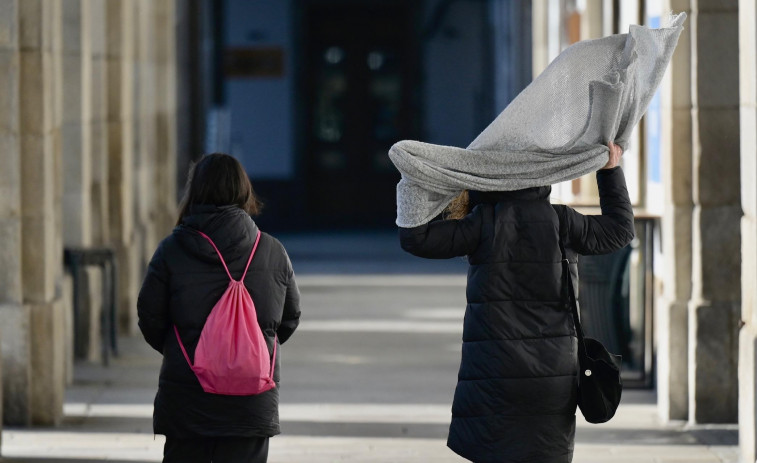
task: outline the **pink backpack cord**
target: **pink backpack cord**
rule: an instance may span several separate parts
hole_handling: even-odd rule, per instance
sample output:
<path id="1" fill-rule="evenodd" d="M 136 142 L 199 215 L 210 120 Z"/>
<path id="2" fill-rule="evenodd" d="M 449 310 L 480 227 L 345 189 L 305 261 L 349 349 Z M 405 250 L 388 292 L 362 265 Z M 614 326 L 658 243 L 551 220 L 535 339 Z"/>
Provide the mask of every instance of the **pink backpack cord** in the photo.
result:
<path id="1" fill-rule="evenodd" d="M 197 232 L 207 240 L 213 247 L 217 253 L 226 272 L 230 280 L 235 281 L 231 275 L 228 268 L 222 255 L 218 249 L 215 244 L 209 236 L 198 230 Z M 258 245 L 261 234 L 260 230 L 258 230 L 253 248 L 249 257 L 243 274 L 239 281 L 242 282 L 246 276 L 247 271 L 255 253 Z"/>
<path id="2" fill-rule="evenodd" d="M 260 230 L 258 230 L 254 244 L 242 276 L 238 281 L 233 279 L 226 263 L 221 253 L 215 244 L 209 236 L 197 230 L 197 232 L 207 240 L 213 247 L 218 255 L 230 281 L 229 285 L 242 285 L 257 248 L 261 234 Z M 191 369 L 198 375 L 200 370 L 195 370 L 195 365 L 191 362 L 187 352 L 181 340 L 177 326 L 174 323 L 174 331 L 183 355 Z M 274 337 L 273 354 L 270 363 L 270 371 L 266 381 L 272 385 L 267 388 L 273 387 L 273 379 L 275 367 L 275 362 L 277 351 L 277 336 Z M 237 393 L 236 391 L 226 392 L 235 395 L 248 395 L 245 393 Z M 225 393 L 206 389 L 206 385 L 203 383 L 203 388 L 208 392 Z M 248 293 L 245 287 L 244 289 L 245 293 Z M 261 342 L 265 339 L 263 335 Z"/>

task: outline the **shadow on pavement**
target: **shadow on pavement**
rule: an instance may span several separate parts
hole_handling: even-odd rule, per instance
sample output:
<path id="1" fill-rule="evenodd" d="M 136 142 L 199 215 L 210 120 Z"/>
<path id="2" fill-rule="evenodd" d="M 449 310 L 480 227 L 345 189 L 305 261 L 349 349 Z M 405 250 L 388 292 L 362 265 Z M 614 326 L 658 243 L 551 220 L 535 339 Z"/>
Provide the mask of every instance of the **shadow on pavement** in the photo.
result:
<path id="1" fill-rule="evenodd" d="M 600 427 L 589 428 L 585 427 L 576 429 L 576 441 L 585 444 L 654 446 L 679 445 L 714 445 L 729 446 L 738 445 L 738 430 L 716 430 L 720 438 L 714 439 L 712 429 L 705 432 L 689 431 L 683 431 L 676 429 L 628 429 L 604 428 Z M 703 442 L 700 438 L 703 438 L 709 442 Z"/>

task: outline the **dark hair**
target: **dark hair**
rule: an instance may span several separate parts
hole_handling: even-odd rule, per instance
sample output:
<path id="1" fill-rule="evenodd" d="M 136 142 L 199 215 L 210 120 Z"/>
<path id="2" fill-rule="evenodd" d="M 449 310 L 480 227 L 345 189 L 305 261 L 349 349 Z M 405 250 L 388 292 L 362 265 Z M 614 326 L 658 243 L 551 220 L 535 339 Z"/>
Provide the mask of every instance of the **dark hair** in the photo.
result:
<path id="1" fill-rule="evenodd" d="M 177 226 L 188 213 L 191 206 L 200 204 L 223 205 L 236 205 L 252 216 L 257 215 L 261 212 L 263 204 L 258 200 L 252 187 L 249 177 L 239 161 L 230 155 L 219 153 L 213 153 L 203 157 L 190 168 L 184 194 L 179 206 L 179 213 Z"/>

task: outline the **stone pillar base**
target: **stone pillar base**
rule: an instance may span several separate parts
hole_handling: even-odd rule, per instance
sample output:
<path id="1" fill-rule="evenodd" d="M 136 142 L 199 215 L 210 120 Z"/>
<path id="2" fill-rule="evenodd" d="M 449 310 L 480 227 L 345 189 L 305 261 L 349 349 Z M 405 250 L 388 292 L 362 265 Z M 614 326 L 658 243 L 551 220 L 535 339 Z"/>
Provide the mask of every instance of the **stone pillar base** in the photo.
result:
<path id="1" fill-rule="evenodd" d="M 82 270 L 82 276 L 80 290 L 83 297 L 79 309 L 75 340 L 74 338 L 76 356 L 91 362 L 98 362 L 102 360 L 101 347 L 102 340 L 101 331 L 101 318 L 103 301 L 102 288 L 102 269 L 98 267 L 87 267 Z"/>
<path id="2" fill-rule="evenodd" d="M 51 303 L 39 304 L 28 304 L 33 329 L 31 336 L 32 372 L 31 395 L 31 419 L 33 424 L 56 426 L 62 421 L 65 379 L 64 318 L 62 301 L 60 299 Z"/>
<path id="3" fill-rule="evenodd" d="M 0 361 L 0 398 L 3 396 L 3 385 L 2 381 L 3 375 L 2 361 Z M 0 448 L 2 448 L 2 419 L 0 419 L 0 444 Z M 3 400 L 0 400 L 0 418 L 3 416 Z M 2 350 L 0 347 L 0 360 L 2 359 Z M 2 461 L 2 456 L 0 453 L 0 461 Z M 1 338 L 1 333 L 0 336 Z"/>
<path id="4" fill-rule="evenodd" d="M 656 329 L 658 334 L 657 345 L 657 372 L 658 412 L 660 417 L 663 421 L 678 420 L 687 420 L 689 403 L 688 394 L 688 306 L 687 302 L 677 301 L 664 301 L 657 312 L 656 321 Z"/>
<path id="5" fill-rule="evenodd" d="M 689 421 L 693 423 L 738 423 L 738 330 L 740 318 L 740 303 L 714 301 L 706 304 L 694 304 L 690 305 L 689 327 Z"/>
<path id="6" fill-rule="evenodd" d="M 74 362 L 74 331 L 73 308 L 73 276 L 69 273 L 65 273 L 63 278 L 62 287 L 62 302 L 63 348 L 65 357 L 64 370 L 64 375 L 66 386 L 73 384 Z"/>
<path id="7" fill-rule="evenodd" d="M 3 423 L 7 425 L 18 426 L 28 426 L 31 422 L 31 360 L 30 337 L 30 316 L 28 307 L 16 304 L 0 304 L 0 349 L 2 356 Z"/>
<path id="8" fill-rule="evenodd" d="M 757 460 L 757 424 L 754 419 L 757 415 L 757 355 L 757 328 L 752 324 L 748 324 L 741 329 L 739 339 L 739 410 L 740 414 L 739 425 L 739 442 L 742 461 L 751 462 Z"/>
<path id="9" fill-rule="evenodd" d="M 141 263 L 137 249 L 133 244 L 129 245 L 119 244 L 116 248 L 117 261 L 119 265 L 118 272 L 118 320 L 119 328 L 118 332 L 123 335 L 132 336 L 139 334 L 138 324 L 137 305 L 136 300 L 146 268 L 141 267 Z"/>

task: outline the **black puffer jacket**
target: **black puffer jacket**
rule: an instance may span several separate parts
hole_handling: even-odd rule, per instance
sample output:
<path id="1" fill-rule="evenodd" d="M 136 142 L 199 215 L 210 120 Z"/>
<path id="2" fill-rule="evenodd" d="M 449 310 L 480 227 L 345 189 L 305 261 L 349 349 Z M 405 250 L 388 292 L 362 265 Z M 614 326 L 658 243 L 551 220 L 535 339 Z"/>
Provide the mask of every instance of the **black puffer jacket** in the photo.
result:
<path id="1" fill-rule="evenodd" d="M 190 438 L 198 436 L 272 436 L 280 432 L 278 414 L 279 387 L 255 396 L 227 396 L 205 393 L 182 354 L 173 329 L 176 324 L 189 356 L 193 358 L 202 328 L 212 308 L 226 289 L 229 281 L 218 255 L 209 242 L 194 230 L 200 230 L 211 238 L 219 249 L 233 278 L 240 278 L 251 252 L 258 229 L 251 217 L 236 206 L 198 206 L 192 208 L 180 225 L 160 243 L 151 261 L 138 298 L 139 326 L 147 342 L 164 355 L 154 410 L 154 432 L 177 438 Z M 278 240 L 263 232 L 245 279 L 245 285 L 255 304 L 259 323 L 272 353 L 275 336 L 282 344 L 291 336 L 300 321 L 299 293 L 287 253 Z M 277 354 L 274 377 L 278 384 L 280 375 L 280 362 Z"/>
<path id="2" fill-rule="evenodd" d="M 437 221 L 411 229 L 400 229 L 402 249 L 422 257 L 439 258 L 467 255 L 470 262 L 460 370 L 453 404 L 448 446 L 463 457 L 482 463 L 570 463 L 574 442 L 577 375 L 577 341 L 570 311 L 565 306 L 563 297 L 561 255 L 558 238 L 562 234 L 577 289 L 577 254 L 599 254 L 611 252 L 628 244 L 634 235 L 632 210 L 620 167 L 597 172 L 602 216 L 585 216 L 566 206 L 554 206 L 549 203 L 550 186 L 510 192 L 480 193 L 473 196 L 477 204 L 469 215 L 460 220 Z"/>

